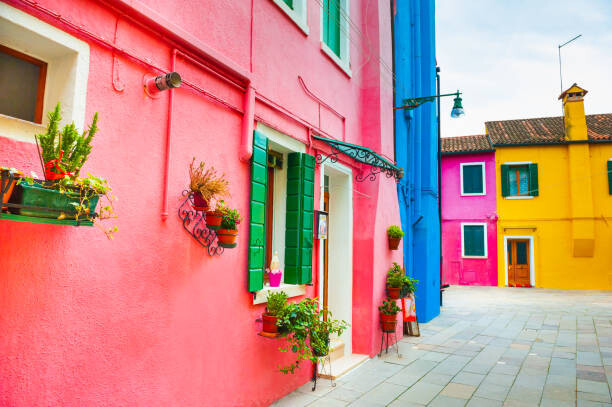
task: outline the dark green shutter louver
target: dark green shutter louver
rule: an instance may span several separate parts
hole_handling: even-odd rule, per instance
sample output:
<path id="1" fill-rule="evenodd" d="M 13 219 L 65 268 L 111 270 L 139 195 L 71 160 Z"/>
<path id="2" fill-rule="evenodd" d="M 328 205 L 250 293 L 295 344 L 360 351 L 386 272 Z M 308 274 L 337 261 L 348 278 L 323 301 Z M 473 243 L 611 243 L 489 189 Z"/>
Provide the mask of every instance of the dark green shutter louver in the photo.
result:
<path id="1" fill-rule="evenodd" d="M 480 225 L 463 225 L 464 252 L 464 256 L 477 256 L 481 257 L 485 255 L 485 230 L 484 226 Z"/>
<path id="2" fill-rule="evenodd" d="M 463 194 L 480 194 L 484 191 L 483 187 L 484 183 L 483 176 L 483 169 L 482 165 L 478 164 L 474 164 L 470 165 L 463 165 L 462 176 Z"/>
<path id="3" fill-rule="evenodd" d="M 303 153 L 290 153 L 288 157 L 287 170 L 287 201 L 285 246 L 285 259 L 284 282 L 290 284 L 307 284 L 312 282 L 312 257 L 313 235 L 314 177 L 315 160 L 313 156 Z"/>
<path id="4" fill-rule="evenodd" d="M 340 56 L 340 0 L 323 0 L 322 10 L 323 26 L 323 40 L 334 53 L 338 56 Z"/>
<path id="5" fill-rule="evenodd" d="M 538 196 L 539 194 L 538 179 L 538 167 L 537 163 L 532 163 L 534 164 L 529 164 L 529 195 L 532 196 Z"/>
<path id="6" fill-rule="evenodd" d="M 503 197 L 509 196 L 509 174 L 508 176 L 509 167 L 508 165 L 502 164 L 500 167 L 500 173 L 501 179 L 500 177 L 501 187 L 501 193 Z"/>
<path id="7" fill-rule="evenodd" d="M 608 160 L 607 162 L 608 178 L 609 194 L 612 195 L 612 160 Z"/>
<path id="8" fill-rule="evenodd" d="M 265 266 L 266 216 L 267 184 L 268 139 L 261 133 L 255 130 L 253 142 L 253 151 L 251 173 L 251 191 L 249 235 L 248 278 L 248 291 L 253 292 L 263 289 L 263 281 Z"/>

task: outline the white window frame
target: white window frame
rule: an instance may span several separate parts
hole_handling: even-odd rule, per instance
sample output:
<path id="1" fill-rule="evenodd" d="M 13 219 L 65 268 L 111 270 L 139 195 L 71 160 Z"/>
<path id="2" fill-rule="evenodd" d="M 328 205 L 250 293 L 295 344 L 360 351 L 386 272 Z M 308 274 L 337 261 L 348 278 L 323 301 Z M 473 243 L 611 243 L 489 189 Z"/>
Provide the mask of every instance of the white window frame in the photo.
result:
<path id="1" fill-rule="evenodd" d="M 0 43 L 5 46 L 43 61 L 47 63 L 47 75 L 44 95 L 42 125 L 32 122 L 5 115 L 0 115 L 0 136 L 14 140 L 35 143 L 34 135 L 43 132 L 45 127 L 48 122 L 47 113 L 55 108 L 56 103 L 61 101 L 62 109 L 62 125 L 74 122 L 77 128 L 83 129 L 85 121 L 86 99 L 90 51 L 87 43 L 33 16 L 6 4 L 0 2 L 0 25 L 2 32 Z"/>
<path id="2" fill-rule="evenodd" d="M 535 197 L 536 196 L 526 195 L 510 195 L 505 197 L 504 198 L 504 199 L 511 200 L 523 200 L 534 199 Z M 516 166 L 533 164 L 535 162 L 529 161 L 520 161 L 516 162 L 506 162 L 500 164 L 502 165 Z M 500 176 L 501 174 L 501 169 L 500 171 Z"/>
<path id="3" fill-rule="evenodd" d="M 282 173 L 275 171 L 274 196 L 276 202 L 278 197 L 284 194 L 286 204 L 286 194 L 287 152 L 306 152 L 306 146 L 299 141 L 267 126 L 257 122 L 257 130 L 265 135 L 270 143 L 283 153 L 284 159 Z M 273 250 L 276 245 L 280 264 L 280 267 L 283 271 L 283 280 L 284 280 L 285 267 L 284 262 L 286 205 L 274 205 L 274 214 L 272 226 L 273 230 L 272 232 Z M 282 281 L 279 287 L 272 287 L 264 285 L 262 289 L 256 292 L 253 300 L 253 304 L 258 304 L 267 303 L 267 297 L 269 292 L 284 292 L 290 297 L 305 295 L 306 291 L 306 285 L 302 284 L 286 284 Z M 266 268 L 270 265 L 265 264 Z"/>
<path id="4" fill-rule="evenodd" d="M 350 0 L 333 0 L 340 2 L 340 56 L 336 55 L 325 42 L 323 36 L 323 28 L 324 16 L 326 12 L 323 8 L 323 2 L 321 1 L 321 20 L 320 24 L 321 40 L 321 51 L 329 57 L 332 61 L 336 63 L 343 72 L 350 78 L 352 75 L 350 60 L 350 26 L 349 22 L 350 18 Z"/>
<path id="5" fill-rule="evenodd" d="M 282 11 L 286 13 L 297 26 L 307 35 L 309 34 L 309 28 L 307 22 L 307 0 L 293 0 L 294 8 L 290 8 L 283 0 L 272 0 L 272 2 L 278 6 Z"/>
<path id="6" fill-rule="evenodd" d="M 466 162 L 460 164 L 460 192 L 461 196 L 482 196 L 486 195 L 486 177 L 485 162 Z M 483 193 L 464 193 L 463 176 L 463 172 L 464 166 L 474 166 L 480 164 L 482 172 L 482 187 Z"/>
<path id="7" fill-rule="evenodd" d="M 488 258 L 488 254 L 487 241 L 488 243 L 487 223 L 478 222 L 466 223 L 461 223 L 461 250 L 462 258 L 467 258 L 484 259 Z M 464 233 L 464 226 L 482 226 L 484 230 L 483 236 L 484 252 L 484 256 L 465 256 Z"/>

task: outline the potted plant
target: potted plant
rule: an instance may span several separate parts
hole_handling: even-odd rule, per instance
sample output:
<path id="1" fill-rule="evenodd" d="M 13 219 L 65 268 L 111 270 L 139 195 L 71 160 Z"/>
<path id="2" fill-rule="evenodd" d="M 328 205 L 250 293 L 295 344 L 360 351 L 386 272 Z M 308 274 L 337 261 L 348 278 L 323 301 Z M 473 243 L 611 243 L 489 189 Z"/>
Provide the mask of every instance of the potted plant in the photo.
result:
<path id="1" fill-rule="evenodd" d="M 402 288 L 400 292 L 400 297 L 402 298 L 406 297 L 410 295 L 416 291 L 416 285 L 418 284 L 418 280 L 412 278 L 404 274 Z"/>
<path id="2" fill-rule="evenodd" d="M 392 267 L 388 271 L 386 279 L 386 284 L 388 295 L 391 299 L 398 299 L 402 297 L 400 296 L 405 279 L 405 275 L 401 267 L 398 263 L 394 262 Z"/>
<path id="3" fill-rule="evenodd" d="M 281 373 L 294 373 L 295 369 L 299 367 L 301 361 L 306 360 L 317 362 L 318 358 L 327 355 L 329 351 L 330 338 L 332 334 L 341 335 L 348 325 L 345 321 L 332 320 L 330 311 L 321 309 L 318 300 L 310 298 L 306 298 L 297 303 L 289 303 L 278 322 L 280 335 L 287 340 L 287 344 L 278 348 L 282 352 L 293 351 L 296 355 L 296 360 L 289 365 L 280 367 Z M 323 315 L 327 316 L 325 321 Z"/>
<path id="4" fill-rule="evenodd" d="M 20 177 L 22 177 L 23 173 L 13 168 L 0 167 L 0 203 L 4 206 L 2 206 L 1 210 L 5 210 L 8 208 L 4 204 L 9 202 L 11 196 L 14 188 Z"/>
<path id="5" fill-rule="evenodd" d="M 224 207 L 222 211 L 223 214 L 220 229 L 217 230 L 217 235 L 218 241 L 220 246 L 226 248 L 231 248 L 236 247 L 237 243 L 236 242 L 238 231 L 237 226 L 240 222 L 241 216 L 238 210 L 227 207 Z"/>
<path id="6" fill-rule="evenodd" d="M 216 230 L 220 228 L 223 216 L 223 209 L 225 206 L 225 202 L 222 200 L 218 201 L 214 207 L 215 209 L 211 211 L 206 212 L 206 218 L 205 216 L 206 226 L 210 229 Z"/>
<path id="7" fill-rule="evenodd" d="M 229 192 L 228 187 L 229 183 L 225 178 L 225 174 L 218 175 L 214 167 L 210 167 L 206 168 L 206 163 L 200 162 L 197 166 L 195 156 L 189 166 L 190 183 L 189 188 L 193 196 L 193 208 L 197 211 L 207 211 L 210 209 L 209 204 L 213 198 L 228 196 Z"/>
<path id="8" fill-rule="evenodd" d="M 402 237 L 403 237 L 404 233 L 400 227 L 401 226 L 395 225 L 390 225 L 387 230 L 389 249 L 392 250 L 397 250 Z"/>
<path id="9" fill-rule="evenodd" d="M 262 314 L 263 326 L 263 332 L 271 334 L 275 334 L 278 333 L 278 328 L 277 321 L 282 314 L 287 304 L 287 294 L 281 291 L 282 292 L 272 292 L 268 293 L 267 300 L 266 311 Z"/>
<path id="10" fill-rule="evenodd" d="M 393 299 L 387 298 L 383 301 L 381 306 L 378 307 L 379 309 L 382 328 L 383 332 L 394 332 L 396 328 L 397 320 L 397 313 L 401 310 Z"/>

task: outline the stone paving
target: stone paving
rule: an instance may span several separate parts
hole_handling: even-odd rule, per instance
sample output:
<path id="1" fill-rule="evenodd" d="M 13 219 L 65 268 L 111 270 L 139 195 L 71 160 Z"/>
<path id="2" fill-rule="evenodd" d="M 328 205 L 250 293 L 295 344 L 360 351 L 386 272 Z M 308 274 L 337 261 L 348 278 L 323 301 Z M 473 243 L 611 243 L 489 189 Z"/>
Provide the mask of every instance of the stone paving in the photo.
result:
<path id="1" fill-rule="evenodd" d="M 612 406 L 610 387 L 612 383 L 612 291 L 590 291 L 492 287 L 465 287 L 453 286 L 444 293 L 445 304 L 440 316 L 429 323 L 420 325 L 421 337 L 406 337 L 399 342 L 400 359 L 392 350 L 382 358 L 374 358 L 338 380 L 336 387 L 331 387 L 329 380 L 321 380 L 315 392 L 310 391 L 312 384 L 308 383 L 279 401 L 274 406 L 308 406 L 319 407 L 352 406 L 440 406 L 444 407 L 529 406 L 563 407 L 568 406 Z"/>

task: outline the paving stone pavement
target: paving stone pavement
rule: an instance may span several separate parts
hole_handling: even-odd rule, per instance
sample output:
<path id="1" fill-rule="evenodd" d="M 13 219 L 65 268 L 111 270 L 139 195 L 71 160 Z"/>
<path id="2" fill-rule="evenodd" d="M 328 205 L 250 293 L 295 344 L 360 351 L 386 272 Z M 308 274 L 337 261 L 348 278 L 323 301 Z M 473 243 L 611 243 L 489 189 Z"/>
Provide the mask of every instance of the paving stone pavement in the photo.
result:
<path id="1" fill-rule="evenodd" d="M 612 406 L 612 291 L 553 290 L 549 289 L 493 287 L 471 287 L 453 286 L 445 291 L 444 304 L 440 316 L 426 324 L 420 324 L 421 337 L 404 337 L 399 343 L 401 358 L 391 351 L 381 358 L 375 357 L 337 381 L 333 388 L 328 380 L 320 380 L 314 393 L 310 382 L 276 402 L 274 406 L 300 407 L 305 406 L 386 406 L 401 407 L 420 406 L 465 407 L 506 406 L 586 407 L 597 406 Z"/>

